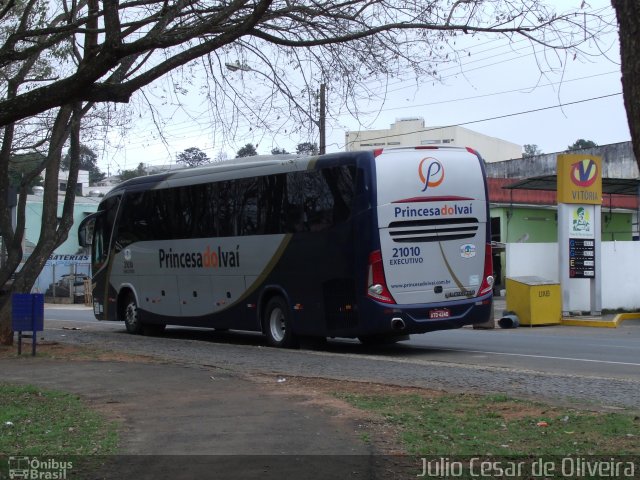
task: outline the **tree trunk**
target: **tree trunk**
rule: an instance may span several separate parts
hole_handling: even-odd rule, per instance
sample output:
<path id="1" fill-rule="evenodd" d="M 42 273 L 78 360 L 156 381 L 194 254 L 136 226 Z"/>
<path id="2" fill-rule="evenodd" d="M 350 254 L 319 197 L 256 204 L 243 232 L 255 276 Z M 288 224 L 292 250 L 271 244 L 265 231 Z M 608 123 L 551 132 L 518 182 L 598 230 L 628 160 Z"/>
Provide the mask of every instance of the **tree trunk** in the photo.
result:
<path id="1" fill-rule="evenodd" d="M 80 123 L 84 113 L 80 104 L 65 106 L 60 109 L 53 127 L 47 162 L 44 189 L 41 231 L 37 244 L 29 258 L 25 261 L 10 287 L 5 284 L 4 292 L 0 296 L 0 344 L 9 345 L 13 343 L 13 333 L 11 327 L 11 293 L 28 293 L 42 270 L 51 253 L 66 239 L 73 222 L 73 212 L 79 165 L 79 151 Z M 70 139 L 70 156 L 68 182 L 60 220 L 58 220 L 58 175 L 63 147 L 67 139 Z M 22 248 L 9 252 L 9 264 L 17 266 L 22 259 Z M 18 208 L 18 225 L 24 225 L 25 208 Z M 20 201 L 23 207 L 26 200 L 26 188 L 20 194 Z M 22 238 L 23 229 L 17 229 L 20 233 L 17 237 Z"/>
<path id="2" fill-rule="evenodd" d="M 0 294 L 0 319 L 7 319 L 7 321 L 0 321 L 0 345 L 12 345 L 14 334 L 11 327 L 11 295 L 8 293 L 4 294 Z"/>
<path id="3" fill-rule="evenodd" d="M 640 169 L 640 3 L 636 0 L 612 0 L 612 5 L 615 10 L 619 27 L 622 80 L 624 102 L 627 115 L 634 155 Z"/>

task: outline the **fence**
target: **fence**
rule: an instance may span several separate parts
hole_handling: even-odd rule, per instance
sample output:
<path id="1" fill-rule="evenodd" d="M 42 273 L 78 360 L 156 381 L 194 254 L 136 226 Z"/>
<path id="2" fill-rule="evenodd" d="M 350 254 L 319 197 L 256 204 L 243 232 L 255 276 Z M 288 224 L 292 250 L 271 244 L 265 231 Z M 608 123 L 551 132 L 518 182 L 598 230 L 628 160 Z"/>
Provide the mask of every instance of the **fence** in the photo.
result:
<path id="1" fill-rule="evenodd" d="M 90 285 L 91 271 L 89 263 L 62 263 L 48 262 L 34 284 L 32 289 L 32 293 L 44 293 L 46 303 L 91 303 L 90 294 Z"/>
<path id="2" fill-rule="evenodd" d="M 636 310 L 640 309 L 640 246 L 640 242 L 634 241 L 601 242 L 602 309 L 611 309 Z M 509 243 L 506 250 L 506 277 L 512 277 L 532 275 L 542 277 L 558 283 L 560 276 L 558 258 L 558 243 Z M 571 279 L 567 287 L 572 300 L 572 310 L 589 311 L 590 287 L 588 279 Z"/>

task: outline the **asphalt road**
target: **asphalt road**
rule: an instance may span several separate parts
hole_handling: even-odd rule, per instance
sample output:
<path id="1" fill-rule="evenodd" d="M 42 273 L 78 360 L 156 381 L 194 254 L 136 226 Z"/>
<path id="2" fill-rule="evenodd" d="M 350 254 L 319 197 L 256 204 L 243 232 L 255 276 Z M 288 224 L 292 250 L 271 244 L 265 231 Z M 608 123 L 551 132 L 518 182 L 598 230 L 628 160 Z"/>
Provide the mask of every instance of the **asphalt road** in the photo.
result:
<path id="1" fill-rule="evenodd" d="M 465 365 L 476 365 L 537 370 L 544 372 L 629 379 L 640 381 L 640 319 L 624 322 L 616 329 L 559 326 L 527 327 L 506 330 L 502 329 L 477 330 L 468 328 L 435 332 L 411 336 L 411 341 L 399 343 L 393 350 L 397 358 L 429 360 Z M 58 306 L 45 308 L 45 319 L 50 320 L 61 320 L 94 324 L 109 330 L 123 330 L 123 324 L 118 322 L 99 322 L 95 320 L 90 309 L 77 306 L 67 308 Z M 357 353 L 363 349 L 357 340 L 331 340 L 327 350 L 335 353 Z M 252 333 L 238 332 L 229 337 L 235 342 L 251 344 L 261 343 Z M 171 335 L 189 335 L 197 339 L 201 330 L 175 328 L 170 328 Z M 200 334 L 207 338 L 207 332 Z"/>
<path id="2" fill-rule="evenodd" d="M 161 338 L 126 335 L 122 323 L 94 321 L 90 310 L 77 307 L 46 307 L 45 312 L 45 338 L 53 340 L 143 354 L 157 355 L 186 362 L 265 373 L 322 377 L 418 386 L 448 390 L 473 390 L 503 392 L 530 397 L 538 397 L 568 402 L 640 408 L 640 321 L 626 321 L 617 329 L 553 326 L 531 328 L 478 330 L 467 328 L 413 336 L 411 341 L 387 347 L 367 348 L 354 341 L 331 341 L 321 349 L 307 348 L 291 351 L 266 348 L 263 338 L 257 334 L 178 328 L 169 328 Z"/>
<path id="3" fill-rule="evenodd" d="M 461 329 L 453 331 L 433 332 L 429 334 L 414 336 L 408 345 L 429 355 L 429 358 L 458 363 L 500 366 L 588 376 L 603 376 L 615 378 L 626 378 L 640 381 L 640 321 L 628 321 L 616 329 L 559 326 L 523 327 L 516 330 L 504 330 L 500 329 L 486 330 Z"/>

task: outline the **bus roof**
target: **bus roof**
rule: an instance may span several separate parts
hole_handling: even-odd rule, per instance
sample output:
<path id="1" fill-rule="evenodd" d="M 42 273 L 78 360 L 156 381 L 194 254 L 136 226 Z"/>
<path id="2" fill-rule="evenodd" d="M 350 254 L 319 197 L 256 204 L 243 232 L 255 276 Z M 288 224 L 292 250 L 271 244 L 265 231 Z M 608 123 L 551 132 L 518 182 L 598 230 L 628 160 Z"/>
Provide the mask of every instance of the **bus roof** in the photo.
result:
<path id="1" fill-rule="evenodd" d="M 308 164 L 319 157 L 285 154 L 287 155 L 265 155 L 236 158 L 215 163 L 196 167 L 187 167 L 165 172 L 144 176 L 136 177 L 125 181 L 114 187 L 104 198 L 126 191 L 141 191 L 152 189 L 196 183 L 205 183 L 212 180 L 241 177 L 303 169 L 307 168 Z"/>
<path id="2" fill-rule="evenodd" d="M 377 156 L 383 152 L 414 150 L 465 150 L 480 156 L 470 148 L 446 146 L 429 145 L 427 146 L 407 146 L 380 148 L 375 150 L 342 152 L 332 153 L 320 156 L 313 156 L 292 154 L 270 155 L 262 155 L 236 158 L 196 167 L 187 167 L 160 173 L 132 178 L 121 183 L 108 192 L 104 198 L 108 198 L 126 191 L 141 191 L 166 188 L 246 177 L 305 170 L 313 167 L 318 161 L 330 163 L 338 159 L 350 158 L 354 159 L 363 156 Z"/>

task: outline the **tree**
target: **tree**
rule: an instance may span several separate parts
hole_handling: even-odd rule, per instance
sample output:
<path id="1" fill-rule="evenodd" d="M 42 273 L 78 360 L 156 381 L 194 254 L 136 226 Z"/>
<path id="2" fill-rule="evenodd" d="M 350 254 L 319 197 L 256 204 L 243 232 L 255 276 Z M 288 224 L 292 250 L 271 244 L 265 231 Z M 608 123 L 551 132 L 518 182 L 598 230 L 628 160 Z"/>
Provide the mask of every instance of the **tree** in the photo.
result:
<path id="1" fill-rule="evenodd" d="M 79 170 L 87 170 L 89 173 L 89 180 L 90 184 L 94 184 L 103 180 L 107 176 L 99 168 L 97 164 L 97 154 L 89 147 L 85 145 L 80 145 L 80 149 Z M 70 152 L 68 152 L 62 160 L 61 167 L 64 171 L 68 171 L 71 160 L 70 157 Z"/>
<path id="2" fill-rule="evenodd" d="M 567 146 L 567 151 L 577 150 L 582 149 L 593 148 L 599 146 L 594 142 L 589 140 L 579 139 L 571 145 Z"/>
<path id="3" fill-rule="evenodd" d="M 319 150 L 318 149 L 318 145 L 315 143 L 308 142 L 304 142 L 299 144 L 298 144 L 296 148 L 296 153 L 300 155 L 317 155 Z"/>
<path id="4" fill-rule="evenodd" d="M 287 150 L 283 148 L 274 148 L 271 150 L 271 154 L 273 155 L 288 154 L 289 152 L 285 151 Z"/>
<path id="5" fill-rule="evenodd" d="M 146 168 L 142 162 L 138 164 L 137 169 L 128 170 L 124 170 L 120 171 L 118 175 L 121 181 L 125 181 L 133 178 L 146 175 L 147 173 Z"/>
<path id="6" fill-rule="evenodd" d="M 221 150 L 214 156 L 214 160 L 213 161 L 217 163 L 220 162 L 222 162 L 228 160 L 228 156 L 226 152 Z"/>
<path id="7" fill-rule="evenodd" d="M 191 147 L 178 154 L 177 158 L 177 162 L 185 165 L 188 167 L 194 167 L 210 163 L 210 159 L 208 157 L 205 152 L 202 151 L 196 147 Z"/>
<path id="8" fill-rule="evenodd" d="M 359 96 L 366 93 L 371 79 L 388 80 L 411 71 L 417 81 L 439 80 L 438 66 L 465 55 L 458 45 L 458 37 L 494 33 L 514 40 L 518 37 L 528 41 L 542 67 L 549 51 L 569 58 L 580 57 L 582 45 L 598 44 L 601 33 L 611 27 L 597 9 L 557 12 L 537 1 L 443 1 L 412 2 L 401 0 L 380 3 L 367 0 L 314 2 L 261 0 L 228 2 L 197 0 L 148 0 L 143 3 L 89 0 L 82 1 L 10 0 L 0 3 L 0 230 L 8 259 L 0 268 L 0 286 L 16 275 L 9 292 L 28 292 L 51 253 L 67 236 L 72 225 L 75 188 L 66 189 L 62 211 L 58 212 L 58 178 L 63 148 L 69 148 L 69 186 L 75 186 L 81 159 L 80 137 L 91 131 L 95 138 L 106 138 L 94 116 L 102 112 L 107 120 L 118 109 L 113 105 L 148 101 L 149 96 L 134 93 L 158 88 L 160 98 L 187 96 L 191 87 L 203 92 L 211 108 L 213 128 L 219 128 L 232 139 L 240 118 L 261 129 L 278 129 L 293 133 L 304 129 L 315 130 L 317 113 L 313 110 L 320 85 L 331 85 L 334 116 L 344 107 L 356 112 Z M 45 171 L 42 234 L 31 256 L 21 267 L 27 185 Z M 12 222 L 7 205 L 10 158 L 21 152 L 40 152 L 44 159 L 20 179 L 16 226 Z M 9 295 L 0 296 L 0 342 L 11 342 Z M 270 86 L 268 97 L 257 99 L 254 91 L 259 83 Z M 225 64 L 240 65 L 240 77 L 228 74 Z M 203 75 L 205 85 L 195 85 L 196 75 Z M 248 63 L 261 68 L 243 68 Z"/>
<path id="9" fill-rule="evenodd" d="M 258 155 L 257 151 L 253 144 L 249 143 L 248 143 L 237 152 L 236 158 L 247 157 L 255 156 Z"/>
<path id="10" fill-rule="evenodd" d="M 629 0 L 612 0 L 612 5 L 616 13 L 619 30 L 619 34 L 623 96 L 635 158 L 640 169 L 640 5 L 637 1 Z"/>
<path id="11" fill-rule="evenodd" d="M 535 144 L 527 144 L 523 145 L 523 153 L 522 157 L 525 158 L 531 157 L 543 154 L 543 153 L 539 147 Z"/>
<path id="12" fill-rule="evenodd" d="M 35 153 L 31 153 L 29 154 L 21 154 L 15 155 L 11 158 L 9 168 L 9 184 L 15 188 L 19 188 L 22 182 L 23 177 L 28 174 L 33 168 L 44 160 L 41 154 Z M 42 183 L 42 177 L 38 176 L 31 180 L 28 185 L 28 190 L 32 190 L 33 187 Z"/>

